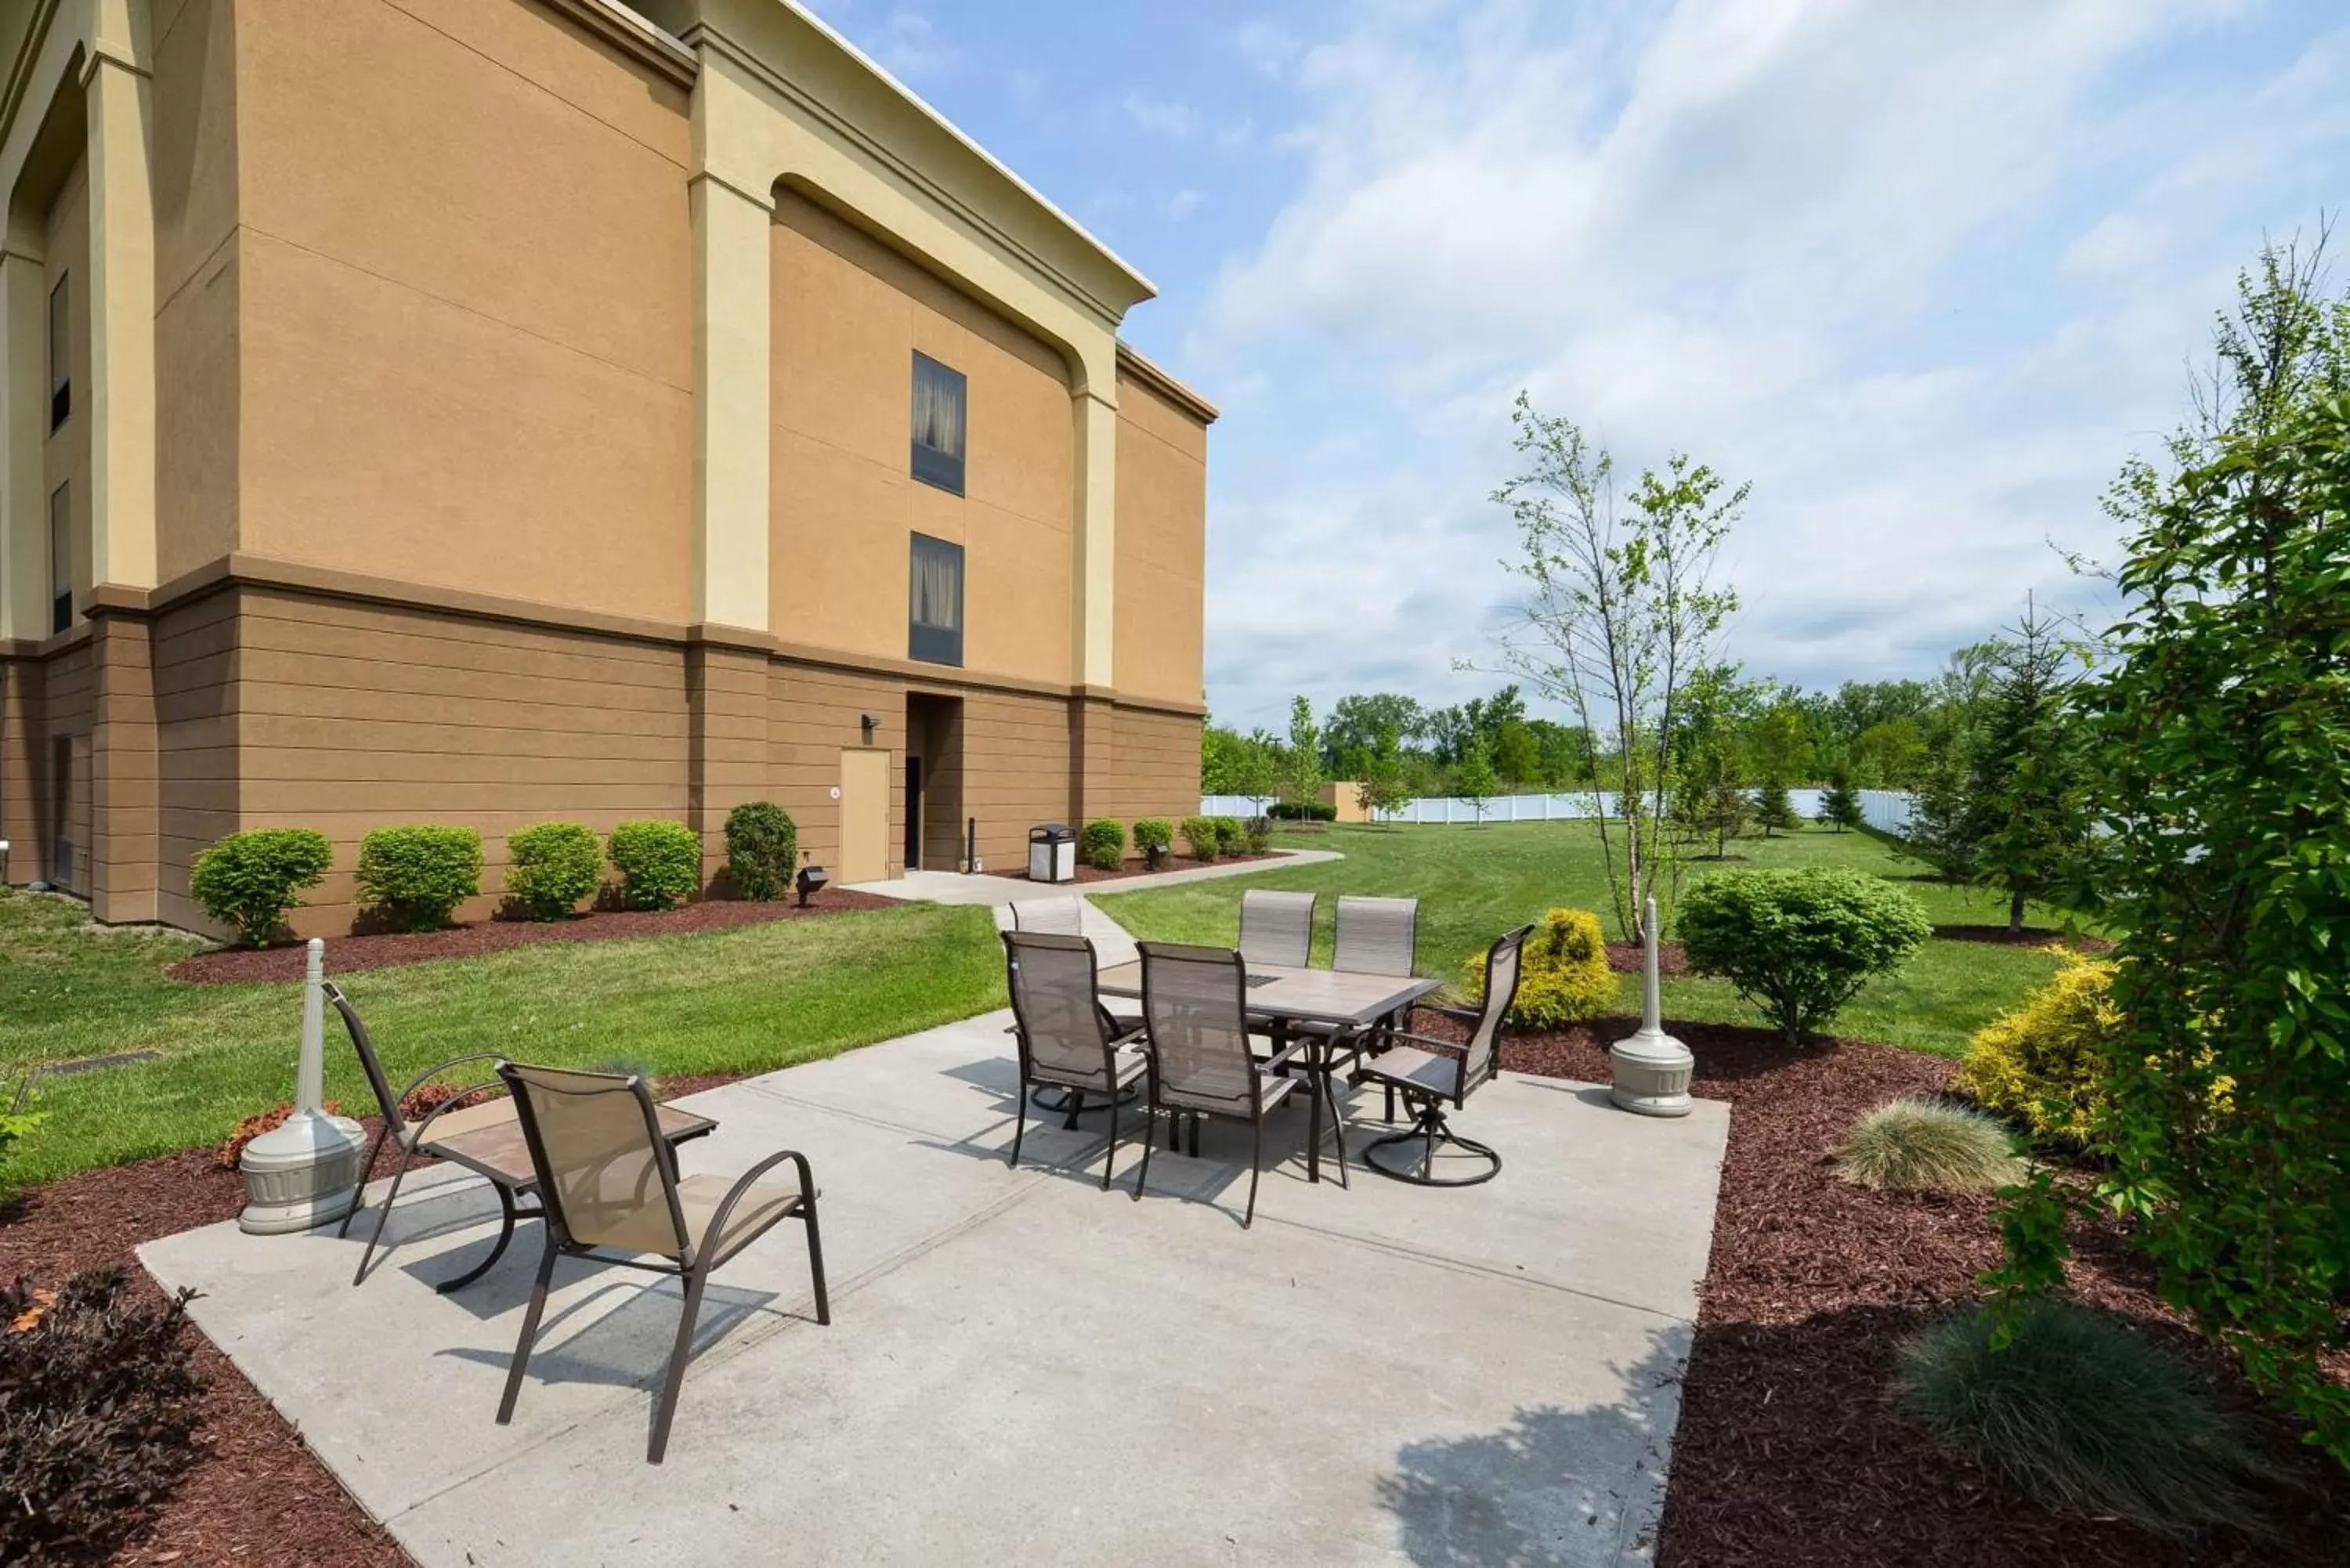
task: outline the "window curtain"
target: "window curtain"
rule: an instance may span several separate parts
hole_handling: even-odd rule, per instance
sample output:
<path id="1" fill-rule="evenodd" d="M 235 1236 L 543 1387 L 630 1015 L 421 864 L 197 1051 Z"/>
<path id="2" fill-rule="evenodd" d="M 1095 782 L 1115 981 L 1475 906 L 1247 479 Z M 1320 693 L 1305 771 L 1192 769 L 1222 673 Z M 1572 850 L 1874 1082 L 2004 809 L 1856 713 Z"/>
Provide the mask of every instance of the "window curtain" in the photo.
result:
<path id="1" fill-rule="evenodd" d="M 918 538 L 911 564 L 911 618 L 916 625 L 953 632 L 961 631 L 962 583 L 962 553 L 953 545 Z"/>
<path id="2" fill-rule="evenodd" d="M 924 364 L 915 379 L 912 436 L 915 442 L 948 456 L 959 458 L 962 455 L 963 409 L 962 379 Z"/>

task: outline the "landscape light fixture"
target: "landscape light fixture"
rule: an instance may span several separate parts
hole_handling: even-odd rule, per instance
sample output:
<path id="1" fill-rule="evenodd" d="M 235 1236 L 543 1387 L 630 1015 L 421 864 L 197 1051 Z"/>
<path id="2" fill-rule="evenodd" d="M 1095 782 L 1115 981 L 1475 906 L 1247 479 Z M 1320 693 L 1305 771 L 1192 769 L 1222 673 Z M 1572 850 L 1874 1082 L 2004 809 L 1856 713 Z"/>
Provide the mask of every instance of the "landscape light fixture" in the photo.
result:
<path id="1" fill-rule="evenodd" d="M 810 862 L 801 869 L 795 878 L 799 906 L 804 908 L 809 905 L 812 894 L 826 886 L 830 879 L 828 872 L 822 866 Z"/>
<path id="2" fill-rule="evenodd" d="M 878 722 L 876 716 L 869 712 L 860 714 L 859 722 L 861 728 L 863 743 L 870 745 L 873 741 Z"/>

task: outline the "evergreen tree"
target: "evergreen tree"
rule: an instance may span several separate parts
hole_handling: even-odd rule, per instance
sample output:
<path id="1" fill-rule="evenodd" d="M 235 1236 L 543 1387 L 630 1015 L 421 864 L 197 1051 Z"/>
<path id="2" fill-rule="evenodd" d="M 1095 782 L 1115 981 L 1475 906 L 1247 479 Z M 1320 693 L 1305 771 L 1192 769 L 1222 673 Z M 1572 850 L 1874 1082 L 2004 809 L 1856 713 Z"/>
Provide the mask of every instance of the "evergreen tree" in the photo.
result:
<path id="1" fill-rule="evenodd" d="M 1926 771 L 1913 796 L 1911 818 L 1907 836 L 1908 847 L 1949 882 L 1971 879 L 1980 858 L 1982 832 L 1981 816 L 1975 805 L 1972 773 L 1962 752 L 1954 745 L 1937 757 Z"/>
<path id="2" fill-rule="evenodd" d="M 2050 892 L 2088 843 L 2089 818 L 2078 735 L 2069 706 L 2077 659 L 2028 601 L 2024 618 L 2000 651 L 1974 753 L 1973 790 L 1981 824 L 1980 847 L 1971 879 L 2009 894 L 2009 930 L 2022 930 L 2027 898 Z"/>
<path id="3" fill-rule="evenodd" d="M 1822 801 L 1821 819 L 1835 826 L 1838 832 L 1861 826 L 1864 821 L 1864 813 L 1859 793 L 1854 783 L 1853 771 L 1849 763 L 1839 762 L 1832 772 L 1830 782 Z"/>
<path id="4" fill-rule="evenodd" d="M 1766 838 L 1774 831 L 1793 832 L 1798 827 L 1800 820 L 1794 807 L 1787 784 L 1783 777 L 1773 775 L 1762 783 L 1755 810 L 1755 818 L 1762 826 Z"/>

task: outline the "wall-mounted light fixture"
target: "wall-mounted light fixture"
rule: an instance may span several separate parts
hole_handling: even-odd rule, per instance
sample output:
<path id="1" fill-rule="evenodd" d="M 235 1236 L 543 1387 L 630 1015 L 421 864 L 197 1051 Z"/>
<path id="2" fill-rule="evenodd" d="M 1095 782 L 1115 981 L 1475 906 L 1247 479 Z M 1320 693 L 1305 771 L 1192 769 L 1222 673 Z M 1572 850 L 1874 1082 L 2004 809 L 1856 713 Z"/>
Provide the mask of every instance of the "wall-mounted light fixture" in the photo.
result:
<path id="1" fill-rule="evenodd" d="M 869 712 L 860 714 L 859 722 L 862 732 L 862 742 L 869 746 L 873 742 L 878 721 L 875 715 Z"/>

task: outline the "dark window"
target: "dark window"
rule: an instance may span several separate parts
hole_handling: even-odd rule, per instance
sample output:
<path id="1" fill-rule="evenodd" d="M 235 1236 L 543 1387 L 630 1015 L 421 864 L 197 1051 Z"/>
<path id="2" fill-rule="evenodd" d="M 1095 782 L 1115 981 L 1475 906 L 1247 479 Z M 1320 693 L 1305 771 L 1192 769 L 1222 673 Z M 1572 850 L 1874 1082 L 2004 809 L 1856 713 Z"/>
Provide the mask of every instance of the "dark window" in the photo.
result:
<path id="1" fill-rule="evenodd" d="M 49 575 L 52 596 L 52 634 L 68 630 L 73 621 L 70 509 L 68 484 L 60 484 L 53 493 L 49 504 Z"/>
<path id="2" fill-rule="evenodd" d="M 910 612 L 910 658 L 919 660 L 957 666 L 963 663 L 962 616 L 964 547 L 917 533 L 911 535 Z"/>
<path id="3" fill-rule="evenodd" d="M 52 291 L 48 302 L 48 354 L 51 393 L 51 427 L 53 431 L 66 422 L 71 410 L 70 363 L 70 332 L 68 276 L 61 276 Z"/>
<path id="4" fill-rule="evenodd" d="M 964 462 L 967 420 L 966 377 L 917 352 L 913 357 L 911 473 L 915 479 L 961 495 L 964 493 Z"/>

